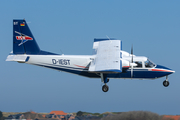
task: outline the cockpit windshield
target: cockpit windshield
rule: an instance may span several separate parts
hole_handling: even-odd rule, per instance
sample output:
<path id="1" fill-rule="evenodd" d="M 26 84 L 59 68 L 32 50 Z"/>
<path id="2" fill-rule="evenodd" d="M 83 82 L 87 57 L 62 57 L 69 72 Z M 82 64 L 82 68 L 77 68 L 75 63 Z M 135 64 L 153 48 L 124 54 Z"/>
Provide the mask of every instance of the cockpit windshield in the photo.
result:
<path id="1" fill-rule="evenodd" d="M 145 67 L 150 68 L 155 67 L 155 65 L 152 61 L 151 62 L 148 58 L 146 62 L 145 60 Z"/>

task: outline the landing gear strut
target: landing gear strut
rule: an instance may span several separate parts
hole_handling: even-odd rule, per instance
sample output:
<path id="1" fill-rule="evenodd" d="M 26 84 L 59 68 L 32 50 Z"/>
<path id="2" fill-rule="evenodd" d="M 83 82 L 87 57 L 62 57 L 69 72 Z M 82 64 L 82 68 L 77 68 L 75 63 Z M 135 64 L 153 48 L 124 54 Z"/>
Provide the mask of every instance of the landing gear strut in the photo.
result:
<path id="1" fill-rule="evenodd" d="M 109 89 L 108 85 L 106 83 L 110 82 L 109 81 L 109 79 L 108 79 L 106 74 L 100 73 L 101 79 L 102 82 L 106 84 L 102 86 L 102 90 L 103 92 L 107 92 Z"/>
<path id="2" fill-rule="evenodd" d="M 164 82 L 163 80 L 163 85 L 166 87 L 170 86 L 169 85 L 168 76 L 166 76 L 166 80 Z"/>

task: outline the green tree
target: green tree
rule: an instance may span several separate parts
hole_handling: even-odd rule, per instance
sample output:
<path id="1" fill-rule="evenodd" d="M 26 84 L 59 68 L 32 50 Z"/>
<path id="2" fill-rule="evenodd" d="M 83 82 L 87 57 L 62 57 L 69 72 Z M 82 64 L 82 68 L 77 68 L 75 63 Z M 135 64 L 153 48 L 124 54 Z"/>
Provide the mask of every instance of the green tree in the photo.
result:
<path id="1" fill-rule="evenodd" d="M 78 116 L 82 116 L 83 114 L 83 112 L 81 111 L 79 111 L 75 114 Z"/>
<path id="2" fill-rule="evenodd" d="M 161 116 L 158 115 L 158 114 L 147 111 L 132 111 L 128 112 L 124 112 L 120 114 L 114 115 L 110 115 L 102 119 L 103 120 L 161 120 Z"/>
<path id="3" fill-rule="evenodd" d="M 4 120 L 4 118 L 2 112 L 0 110 L 0 120 Z"/>

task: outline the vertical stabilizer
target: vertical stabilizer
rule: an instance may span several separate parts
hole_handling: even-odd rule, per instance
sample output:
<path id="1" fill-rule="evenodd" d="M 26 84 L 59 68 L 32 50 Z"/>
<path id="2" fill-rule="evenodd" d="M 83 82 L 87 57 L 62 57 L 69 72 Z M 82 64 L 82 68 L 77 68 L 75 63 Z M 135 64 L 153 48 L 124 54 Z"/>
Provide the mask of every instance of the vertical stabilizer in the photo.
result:
<path id="1" fill-rule="evenodd" d="M 16 54 L 38 54 L 40 53 L 40 49 L 33 36 L 25 20 L 13 20 L 13 53 Z"/>

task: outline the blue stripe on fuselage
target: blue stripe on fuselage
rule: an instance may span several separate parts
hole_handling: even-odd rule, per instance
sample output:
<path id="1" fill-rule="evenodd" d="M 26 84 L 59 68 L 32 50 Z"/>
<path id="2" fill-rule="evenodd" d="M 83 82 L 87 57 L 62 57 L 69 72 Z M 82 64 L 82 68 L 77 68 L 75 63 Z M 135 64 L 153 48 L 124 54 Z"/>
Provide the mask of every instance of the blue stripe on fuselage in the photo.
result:
<path id="1" fill-rule="evenodd" d="M 137 70 L 133 70 L 133 78 L 148 79 L 152 79 L 161 77 L 171 74 L 171 72 L 167 72 L 157 71 L 149 71 L 146 69 L 143 70 L 141 69 Z M 131 78 L 131 72 L 129 69 L 126 73 L 112 74 L 108 74 L 108 77 L 111 78 Z"/>
<path id="2" fill-rule="evenodd" d="M 100 75 L 96 73 L 87 72 L 89 71 L 86 69 L 80 69 L 82 70 L 74 68 L 73 68 L 62 66 L 64 68 L 62 68 L 59 66 L 51 66 L 47 64 L 47 65 L 34 64 L 36 65 L 45 67 L 57 70 L 66 72 L 75 74 L 87 77 L 94 78 L 100 78 Z M 171 74 L 172 72 L 155 71 L 150 71 L 147 69 L 133 69 L 133 78 L 146 79 L 153 79 L 165 76 Z M 130 69 L 125 73 L 113 73 L 107 74 L 107 77 L 110 78 L 131 78 L 131 71 Z"/>
<path id="3" fill-rule="evenodd" d="M 66 72 L 75 74 L 87 77 L 95 78 L 99 78 L 99 75 L 95 74 L 96 73 L 91 73 L 87 72 L 87 69 L 86 71 L 82 71 L 69 69 L 68 68 L 66 69 L 67 68 L 62 68 L 50 66 L 37 64 L 33 64 L 35 65 L 44 67 L 53 69 Z M 74 67 L 74 69 L 75 69 L 75 68 Z"/>

